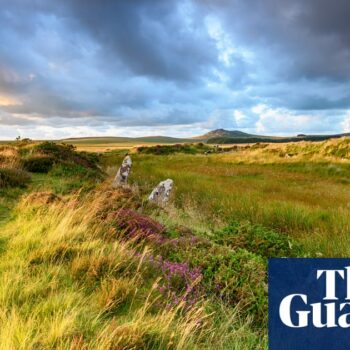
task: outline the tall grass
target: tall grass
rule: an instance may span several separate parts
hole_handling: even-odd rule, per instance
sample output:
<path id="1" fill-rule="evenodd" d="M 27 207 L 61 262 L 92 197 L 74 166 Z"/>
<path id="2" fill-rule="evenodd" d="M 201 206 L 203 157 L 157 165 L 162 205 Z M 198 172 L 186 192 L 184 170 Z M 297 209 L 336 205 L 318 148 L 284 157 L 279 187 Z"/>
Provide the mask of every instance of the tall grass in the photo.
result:
<path id="1" fill-rule="evenodd" d="M 143 256 L 136 255 L 134 246 L 111 236 L 111 228 L 105 214 L 121 206 L 131 206 L 135 199 L 125 196 L 124 191 L 111 191 L 104 187 L 87 194 L 78 194 L 49 202 L 40 199 L 40 194 L 24 197 L 15 209 L 13 220 L 3 225 L 0 235 L 1 244 L 0 255 L 0 349 L 10 349 L 179 349 L 237 349 L 266 348 L 265 337 L 251 331 L 250 320 L 240 316 L 238 309 L 220 309 L 219 304 L 209 310 L 205 300 L 184 311 L 182 303 L 169 308 L 158 307 L 157 301 L 159 297 L 156 292 L 160 276 L 147 270 L 143 265 Z"/>

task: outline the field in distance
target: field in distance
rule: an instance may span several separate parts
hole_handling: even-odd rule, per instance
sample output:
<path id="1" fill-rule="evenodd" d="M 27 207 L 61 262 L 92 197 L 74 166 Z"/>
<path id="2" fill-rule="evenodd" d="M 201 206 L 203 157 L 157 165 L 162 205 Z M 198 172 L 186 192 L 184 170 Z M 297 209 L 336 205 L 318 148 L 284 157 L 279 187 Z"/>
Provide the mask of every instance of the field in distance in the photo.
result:
<path id="1" fill-rule="evenodd" d="M 62 142 L 76 146 L 78 150 L 96 152 L 102 152 L 112 150 L 125 149 L 129 149 L 135 147 L 150 145 L 149 146 L 160 144 L 167 144 L 186 143 L 195 141 L 194 139 L 176 138 L 169 137 L 163 136 L 151 136 L 149 137 L 132 138 L 128 137 L 96 137 L 76 138 L 72 138 L 61 140 Z"/>

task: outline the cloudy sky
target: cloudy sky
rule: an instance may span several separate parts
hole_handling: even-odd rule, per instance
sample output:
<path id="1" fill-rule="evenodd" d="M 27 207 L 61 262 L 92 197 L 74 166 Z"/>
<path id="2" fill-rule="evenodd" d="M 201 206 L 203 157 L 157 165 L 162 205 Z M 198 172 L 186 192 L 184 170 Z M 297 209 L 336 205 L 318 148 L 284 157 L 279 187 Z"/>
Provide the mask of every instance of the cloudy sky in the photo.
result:
<path id="1" fill-rule="evenodd" d="M 333 133 L 350 132 L 350 0 L 102 0 L 0 0 L 0 139 L 12 139 L 18 136 L 36 138 L 61 138 L 71 136 L 130 136 L 153 135 L 188 136 L 197 135 L 216 128 L 236 129 L 251 133 L 277 135 L 292 135 L 298 133 Z"/>

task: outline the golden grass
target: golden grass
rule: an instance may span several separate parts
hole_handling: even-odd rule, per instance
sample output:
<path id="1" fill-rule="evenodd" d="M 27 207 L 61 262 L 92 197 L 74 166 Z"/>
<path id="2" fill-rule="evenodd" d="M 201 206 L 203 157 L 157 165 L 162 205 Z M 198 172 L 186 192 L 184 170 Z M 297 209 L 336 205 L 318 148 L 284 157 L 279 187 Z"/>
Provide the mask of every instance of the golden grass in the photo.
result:
<path id="1" fill-rule="evenodd" d="M 2 145 L 4 146 L 0 146 L 0 167 L 9 168 L 16 168 L 19 166 L 20 162 L 18 151 L 18 149 L 14 147 L 7 145 Z"/>
<path id="2" fill-rule="evenodd" d="M 78 151 L 84 151 L 91 152 L 100 153 L 118 150 L 129 150 L 133 152 L 139 147 L 147 147 L 159 145 L 169 145 L 165 143 L 157 143 L 153 142 L 141 143 L 137 142 L 131 143 L 133 142 L 113 143 L 98 144 L 90 143 L 78 143 L 74 144 L 74 141 L 72 144 L 76 147 Z"/>
<path id="3" fill-rule="evenodd" d="M 182 304 L 167 309 L 156 307 L 158 276 L 145 277 L 142 258 L 135 258 L 134 248 L 129 244 L 110 238 L 109 223 L 103 220 L 107 211 L 128 203 L 124 191 L 110 191 L 104 186 L 84 196 L 79 194 L 48 203 L 36 200 L 38 196 L 25 196 L 15 209 L 16 217 L 1 228 L 0 239 L 5 246 L 1 253 L 0 268 L 0 348 L 5 350 L 22 349 L 101 349 L 211 349 L 214 344 L 218 349 L 231 348 L 250 349 L 253 343 L 255 348 L 266 348 L 265 338 L 255 334 L 250 330 L 249 321 L 240 320 L 236 310 L 221 313 L 221 321 L 216 325 L 213 313 L 205 311 L 205 304 L 197 305 L 184 314 Z M 229 326 L 232 321 L 232 311 L 238 316 Z"/>

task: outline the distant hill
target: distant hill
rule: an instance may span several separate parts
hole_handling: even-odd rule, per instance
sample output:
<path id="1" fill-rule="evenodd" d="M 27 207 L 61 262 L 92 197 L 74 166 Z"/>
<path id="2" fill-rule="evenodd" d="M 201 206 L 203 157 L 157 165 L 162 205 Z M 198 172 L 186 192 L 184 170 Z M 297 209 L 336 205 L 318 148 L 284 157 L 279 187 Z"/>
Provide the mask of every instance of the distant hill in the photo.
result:
<path id="1" fill-rule="evenodd" d="M 204 140 L 208 140 L 214 138 L 227 138 L 246 138 L 260 136 L 246 133 L 241 131 L 235 130 L 232 131 L 223 129 L 216 129 L 205 134 L 197 137 L 195 137 L 195 139 Z"/>
<path id="2" fill-rule="evenodd" d="M 71 144 L 98 144 L 121 143 L 153 143 L 172 144 L 190 142 L 194 142 L 194 139 L 176 138 L 164 136 L 148 136 L 144 137 L 133 138 L 129 137 L 94 137 L 72 138 L 68 138 L 59 141 Z"/>
<path id="3" fill-rule="evenodd" d="M 255 138 L 262 139 L 279 139 L 282 137 L 272 136 L 268 136 L 252 134 L 247 133 L 237 130 L 216 129 L 205 134 L 194 138 L 196 139 L 206 141 L 214 139 L 227 139 L 225 138 L 232 139 L 257 139 Z"/>
<path id="4" fill-rule="evenodd" d="M 300 134 L 296 136 L 288 136 L 284 137 L 280 136 L 266 136 L 254 135 L 242 133 L 244 135 L 238 135 L 239 131 L 235 131 L 231 132 L 226 130 L 219 130 L 218 136 L 211 137 L 208 139 L 206 139 L 206 143 L 213 144 L 223 144 L 246 143 L 268 142 L 273 143 L 295 142 L 302 141 L 323 141 L 328 140 L 334 138 L 338 138 L 348 136 L 350 136 L 350 133 L 339 134 L 331 135 L 310 135 Z M 215 130 L 214 135 L 216 134 L 217 130 Z M 213 135 L 209 133 L 205 135 Z"/>
<path id="5" fill-rule="evenodd" d="M 290 136 L 286 137 L 258 135 L 251 134 L 236 130 L 216 129 L 203 135 L 191 138 L 178 138 L 163 136 L 150 136 L 133 138 L 131 137 L 95 137 L 73 138 L 64 139 L 59 141 L 71 144 L 111 144 L 115 143 L 144 144 L 150 143 L 165 144 L 192 143 L 201 142 L 211 144 L 227 144 L 250 143 L 266 142 L 275 143 L 293 142 L 302 141 L 321 141 L 333 138 L 338 138 L 346 136 L 350 136 L 350 133 L 337 134 L 331 135 L 313 135 L 299 134 L 295 136 Z"/>

